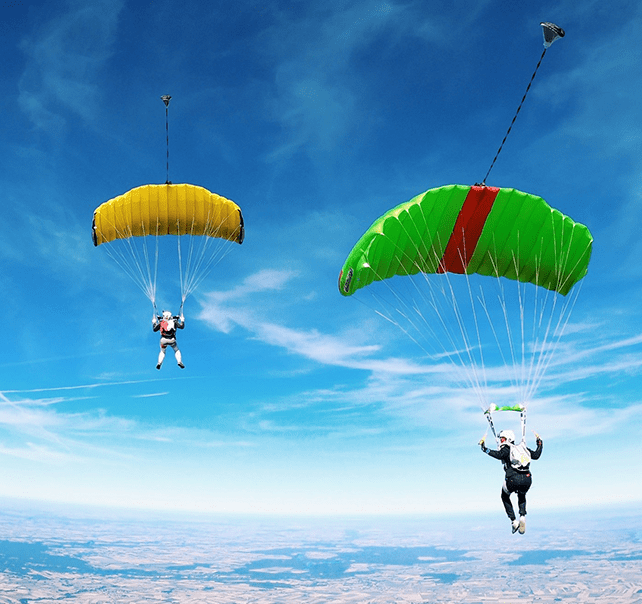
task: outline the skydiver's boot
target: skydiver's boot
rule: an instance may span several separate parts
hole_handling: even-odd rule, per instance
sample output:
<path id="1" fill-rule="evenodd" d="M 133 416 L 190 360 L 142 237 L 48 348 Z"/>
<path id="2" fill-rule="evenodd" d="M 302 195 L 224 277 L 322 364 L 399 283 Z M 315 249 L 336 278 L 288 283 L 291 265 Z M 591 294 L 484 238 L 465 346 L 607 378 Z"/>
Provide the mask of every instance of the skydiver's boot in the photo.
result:
<path id="1" fill-rule="evenodd" d="M 155 369 L 160 370 L 165 357 L 165 351 L 162 347 L 161 350 L 159 354 L 157 364 Z"/>
<path id="2" fill-rule="evenodd" d="M 184 365 L 182 362 L 182 356 L 180 350 L 176 350 L 175 355 L 178 366 L 182 369 L 184 369 L 185 366 Z"/>
<path id="3" fill-rule="evenodd" d="M 520 534 L 524 534 L 526 529 L 526 521 L 525 517 L 527 512 L 526 511 L 526 497 L 525 493 L 518 493 L 519 513 L 519 530 Z"/>
<path id="4" fill-rule="evenodd" d="M 514 519 L 511 521 L 512 531 L 513 534 L 518 531 L 519 528 L 520 530 L 520 521 L 516 519 Z"/>

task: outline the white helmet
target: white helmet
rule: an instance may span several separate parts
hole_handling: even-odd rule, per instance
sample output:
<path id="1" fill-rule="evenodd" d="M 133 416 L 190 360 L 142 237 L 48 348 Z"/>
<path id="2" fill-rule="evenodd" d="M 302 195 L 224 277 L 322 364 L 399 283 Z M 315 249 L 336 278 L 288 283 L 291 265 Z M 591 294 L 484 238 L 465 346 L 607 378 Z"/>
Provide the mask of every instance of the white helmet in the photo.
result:
<path id="1" fill-rule="evenodd" d="M 163 319 L 167 320 L 171 319 L 172 315 L 171 312 L 166 310 L 167 311 L 163 311 L 162 315 Z"/>
<path id="2" fill-rule="evenodd" d="M 503 438 L 504 439 L 509 442 L 507 443 L 514 444 L 515 442 L 515 435 L 513 431 L 511 430 L 502 430 L 499 435 L 500 442 Z"/>

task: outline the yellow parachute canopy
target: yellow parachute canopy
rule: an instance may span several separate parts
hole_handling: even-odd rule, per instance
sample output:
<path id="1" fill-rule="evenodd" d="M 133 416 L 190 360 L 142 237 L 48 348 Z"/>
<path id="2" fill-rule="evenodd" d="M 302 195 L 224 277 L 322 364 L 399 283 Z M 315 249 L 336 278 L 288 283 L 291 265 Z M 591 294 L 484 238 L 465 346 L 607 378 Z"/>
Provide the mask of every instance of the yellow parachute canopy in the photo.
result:
<path id="1" fill-rule="evenodd" d="M 132 237 L 167 235 L 189 235 L 215 237 L 242 244 L 244 236 L 244 225 L 241 210 L 237 204 L 202 187 L 188 184 L 151 184 L 135 188 L 102 204 L 95 210 L 92 231 L 92 237 L 95 246 L 112 241 Z"/>
<path id="2" fill-rule="evenodd" d="M 241 209 L 232 201 L 196 185 L 167 183 L 143 185 L 103 203 L 93 212 L 92 237 L 95 246 L 100 246 L 137 284 L 156 308 L 157 278 L 160 272 L 163 289 L 176 282 L 169 267 L 176 261 L 181 294 L 181 310 L 186 299 L 200 284 L 212 268 L 227 254 L 234 244 L 243 242 L 245 231 Z M 166 235 L 176 235 L 172 239 Z"/>

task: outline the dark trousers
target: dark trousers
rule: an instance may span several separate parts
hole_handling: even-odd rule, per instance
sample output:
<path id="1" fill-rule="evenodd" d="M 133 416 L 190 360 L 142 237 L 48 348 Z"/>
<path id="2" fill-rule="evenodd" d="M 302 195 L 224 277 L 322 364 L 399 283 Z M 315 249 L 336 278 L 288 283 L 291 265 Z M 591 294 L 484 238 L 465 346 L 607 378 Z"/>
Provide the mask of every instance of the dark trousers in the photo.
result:
<path id="1" fill-rule="evenodd" d="M 516 518 L 513 506 L 509 496 L 513 493 L 517 492 L 519 515 L 526 516 L 526 494 L 532 483 L 532 478 L 530 473 L 524 473 L 522 474 L 514 474 L 507 476 L 501 491 L 501 499 L 508 517 L 512 521 Z"/>

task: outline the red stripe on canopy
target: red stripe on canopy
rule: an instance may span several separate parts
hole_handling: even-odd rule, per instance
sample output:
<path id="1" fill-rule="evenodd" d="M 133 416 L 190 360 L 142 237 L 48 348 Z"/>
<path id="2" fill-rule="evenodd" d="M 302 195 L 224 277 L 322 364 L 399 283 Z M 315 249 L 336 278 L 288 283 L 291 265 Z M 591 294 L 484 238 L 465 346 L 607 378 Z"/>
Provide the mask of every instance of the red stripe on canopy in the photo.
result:
<path id="1" fill-rule="evenodd" d="M 500 188 L 480 186 L 472 186 L 469 191 L 459 214 L 438 269 L 438 273 L 450 272 L 464 274 L 481 235 L 482 230 Z"/>

